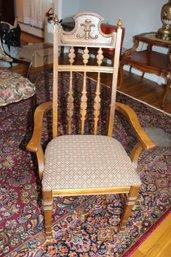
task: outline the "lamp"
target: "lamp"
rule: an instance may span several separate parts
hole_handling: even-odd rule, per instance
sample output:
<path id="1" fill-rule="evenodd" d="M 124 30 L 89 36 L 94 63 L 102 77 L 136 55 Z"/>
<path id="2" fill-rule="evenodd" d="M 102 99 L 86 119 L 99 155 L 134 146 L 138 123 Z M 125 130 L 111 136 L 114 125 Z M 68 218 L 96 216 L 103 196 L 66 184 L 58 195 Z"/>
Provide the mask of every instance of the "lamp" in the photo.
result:
<path id="1" fill-rule="evenodd" d="M 161 20 L 163 24 L 162 28 L 160 28 L 156 34 L 156 37 L 161 39 L 164 40 L 171 40 L 171 0 L 169 0 L 168 3 L 164 4 L 161 10 Z"/>

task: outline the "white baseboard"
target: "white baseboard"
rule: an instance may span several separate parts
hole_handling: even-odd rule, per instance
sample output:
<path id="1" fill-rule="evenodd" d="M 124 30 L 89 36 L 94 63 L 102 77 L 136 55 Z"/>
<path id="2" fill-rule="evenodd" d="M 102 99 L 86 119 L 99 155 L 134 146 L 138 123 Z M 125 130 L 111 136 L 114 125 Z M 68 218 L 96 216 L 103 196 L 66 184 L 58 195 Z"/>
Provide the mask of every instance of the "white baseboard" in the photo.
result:
<path id="1" fill-rule="evenodd" d="M 33 26 L 18 22 L 22 31 L 23 31 L 36 36 L 39 37 L 44 38 L 44 33 L 43 29 L 34 27 Z"/>

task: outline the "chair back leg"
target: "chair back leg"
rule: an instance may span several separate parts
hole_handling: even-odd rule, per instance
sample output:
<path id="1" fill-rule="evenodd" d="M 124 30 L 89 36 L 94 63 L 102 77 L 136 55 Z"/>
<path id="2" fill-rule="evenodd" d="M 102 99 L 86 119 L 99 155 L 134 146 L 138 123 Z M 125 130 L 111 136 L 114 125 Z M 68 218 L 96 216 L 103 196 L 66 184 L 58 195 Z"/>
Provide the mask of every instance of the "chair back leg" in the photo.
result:
<path id="1" fill-rule="evenodd" d="M 45 229 L 46 239 L 52 239 L 52 216 L 53 204 L 52 191 L 43 191 L 43 201 L 42 201 L 44 213 L 45 223 Z"/>
<path id="2" fill-rule="evenodd" d="M 127 197 L 126 198 L 126 203 L 124 204 L 124 208 L 123 213 L 121 218 L 120 227 L 120 231 L 123 231 L 124 230 L 130 216 L 132 211 L 132 209 L 135 204 L 137 197 L 138 199 L 139 188 L 141 187 L 136 186 L 132 186 L 130 189 L 130 191 Z"/>

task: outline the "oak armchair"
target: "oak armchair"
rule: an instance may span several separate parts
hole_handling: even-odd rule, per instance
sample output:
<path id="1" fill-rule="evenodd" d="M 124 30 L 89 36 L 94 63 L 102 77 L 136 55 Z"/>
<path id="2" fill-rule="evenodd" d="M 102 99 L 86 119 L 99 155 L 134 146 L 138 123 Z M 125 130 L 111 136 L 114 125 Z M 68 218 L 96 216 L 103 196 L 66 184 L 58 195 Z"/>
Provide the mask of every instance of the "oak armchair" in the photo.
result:
<path id="1" fill-rule="evenodd" d="M 38 170 L 42 185 L 43 205 L 45 220 L 46 239 L 53 239 L 52 226 L 52 220 L 53 198 L 61 196 L 111 194 L 123 194 L 125 201 L 123 212 L 120 219 L 120 228 L 122 232 L 127 223 L 133 207 L 136 201 L 141 183 L 134 164 L 137 160 L 142 149 L 150 149 L 155 146 L 143 130 L 134 111 L 129 107 L 120 103 L 116 103 L 116 93 L 118 74 L 122 34 L 121 21 L 119 21 L 117 31 L 111 34 L 105 34 L 101 31 L 100 24 L 104 21 L 98 14 L 92 13 L 81 13 L 74 16 L 75 26 L 73 30 L 69 32 L 64 31 L 60 26 L 57 17 L 54 18 L 54 54 L 53 77 L 53 101 L 44 103 L 38 106 L 34 115 L 34 129 L 32 137 L 27 146 L 28 151 L 36 153 L 38 164 Z M 129 157 L 120 142 L 112 137 L 115 113 L 115 109 L 124 114 L 134 129 L 138 142 L 132 151 L 131 157 Z M 105 113 L 108 126 L 106 135 L 100 135 L 98 128 L 102 121 L 101 111 L 102 107 L 103 95 L 100 93 L 102 88 L 101 79 L 101 73 L 112 74 L 112 79 L 110 89 L 110 95 Z M 44 115 L 52 109 L 53 119 L 53 138 L 48 144 L 45 151 L 45 156 L 41 143 Z M 114 60 L 110 66 L 106 66 L 103 60 L 103 48 L 114 48 Z M 91 73 L 97 73 L 97 79 L 91 87 L 87 81 Z M 58 48 L 65 45 L 65 57 L 62 62 L 60 57 L 58 57 Z M 91 60 L 89 52 L 93 48 L 97 48 L 96 59 Z M 82 47 L 83 51 L 79 57 L 75 54 L 74 47 Z M 60 85 L 61 75 L 67 77 L 68 84 L 64 85 Z M 63 136 L 59 130 L 59 124 L 61 128 L 61 120 L 64 120 L 63 129 Z M 65 91 L 62 98 L 60 90 Z"/>

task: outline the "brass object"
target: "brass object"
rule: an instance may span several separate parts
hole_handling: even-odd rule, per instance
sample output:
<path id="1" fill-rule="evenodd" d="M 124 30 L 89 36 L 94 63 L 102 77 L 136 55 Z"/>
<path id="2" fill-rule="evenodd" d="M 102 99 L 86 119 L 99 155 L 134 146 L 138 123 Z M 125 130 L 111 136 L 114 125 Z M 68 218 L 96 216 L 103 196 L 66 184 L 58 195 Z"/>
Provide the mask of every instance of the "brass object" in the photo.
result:
<path id="1" fill-rule="evenodd" d="M 161 39 L 163 40 L 167 40 L 167 41 L 171 40 L 171 0 L 169 0 L 168 3 L 164 4 L 161 10 L 161 20 L 163 24 L 162 28 L 160 28 L 156 34 L 156 37 Z"/>
<path id="2" fill-rule="evenodd" d="M 117 24 L 118 27 L 121 28 L 122 28 L 122 20 L 120 18 Z"/>
<path id="3" fill-rule="evenodd" d="M 53 18 L 54 24 L 58 24 L 59 22 L 59 20 L 56 14 Z"/>

